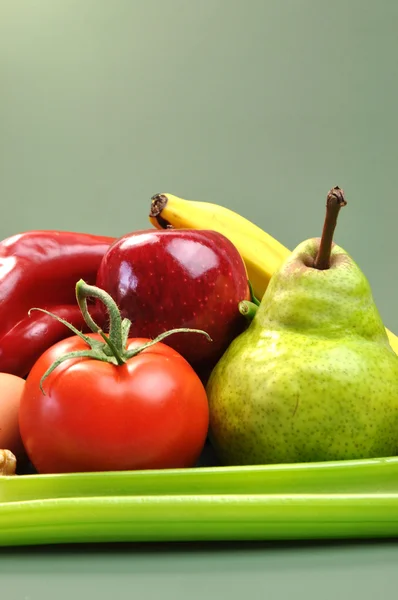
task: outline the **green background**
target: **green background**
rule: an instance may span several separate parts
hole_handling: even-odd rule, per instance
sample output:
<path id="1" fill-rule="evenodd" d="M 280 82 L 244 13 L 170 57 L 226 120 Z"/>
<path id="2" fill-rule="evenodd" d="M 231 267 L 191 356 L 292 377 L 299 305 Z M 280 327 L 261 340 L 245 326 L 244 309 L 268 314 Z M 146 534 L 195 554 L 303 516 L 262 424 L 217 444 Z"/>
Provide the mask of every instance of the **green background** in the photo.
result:
<path id="1" fill-rule="evenodd" d="M 335 240 L 352 254 L 368 277 L 385 324 L 398 334 L 396 240 L 398 210 L 396 195 L 398 76 L 398 4 L 393 0 L 197 0 L 0 0 L 0 239 L 26 229 L 64 229 L 114 235 L 149 226 L 147 217 L 151 195 L 166 191 L 186 198 L 219 202 L 242 213 L 291 248 L 304 239 L 321 233 L 327 191 L 336 184 L 345 188 L 348 204 L 340 216 Z M 122 598 L 135 591 L 142 597 L 199 598 L 224 591 L 229 597 L 272 598 L 295 595 L 315 598 L 350 597 L 355 591 L 364 598 L 388 595 L 393 579 L 397 582 L 398 546 L 389 543 L 367 546 L 258 546 L 212 549 L 124 551 L 119 554 L 92 551 L 46 554 L 7 552 L 0 554 L 0 574 L 10 587 L 6 600 L 69 597 L 80 589 L 83 597 L 95 590 L 97 598 L 108 597 L 116 584 Z"/>

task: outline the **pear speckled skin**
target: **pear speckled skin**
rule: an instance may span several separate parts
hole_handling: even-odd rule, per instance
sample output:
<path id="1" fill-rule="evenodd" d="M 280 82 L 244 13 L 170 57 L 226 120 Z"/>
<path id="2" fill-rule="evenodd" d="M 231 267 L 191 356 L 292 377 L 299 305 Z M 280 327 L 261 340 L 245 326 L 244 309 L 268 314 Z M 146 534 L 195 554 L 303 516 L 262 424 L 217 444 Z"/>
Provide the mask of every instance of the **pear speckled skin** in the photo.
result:
<path id="1" fill-rule="evenodd" d="M 330 268 L 323 271 L 312 268 L 321 240 L 314 238 L 301 243 L 272 278 L 255 316 L 247 330 L 234 340 L 215 367 L 207 384 L 210 412 L 209 438 L 223 464 L 257 464 L 356 459 L 396 455 L 398 448 L 398 357 L 391 348 L 380 316 L 374 302 L 368 281 L 351 257 L 339 246 L 333 244 Z"/>

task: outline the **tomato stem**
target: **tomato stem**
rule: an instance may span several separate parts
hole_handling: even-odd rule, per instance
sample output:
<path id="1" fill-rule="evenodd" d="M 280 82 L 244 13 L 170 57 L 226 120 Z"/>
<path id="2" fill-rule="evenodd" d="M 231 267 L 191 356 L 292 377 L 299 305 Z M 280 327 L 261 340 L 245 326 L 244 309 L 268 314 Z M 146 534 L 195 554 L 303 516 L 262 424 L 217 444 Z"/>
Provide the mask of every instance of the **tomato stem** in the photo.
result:
<path id="1" fill-rule="evenodd" d="M 112 355 L 116 360 L 117 364 L 121 365 L 125 363 L 126 362 L 119 350 L 113 342 L 110 337 L 106 336 L 106 334 L 100 329 L 99 328 L 98 332 L 104 340 L 110 350 Z M 122 349 L 123 351 L 123 346 Z"/>
<path id="2" fill-rule="evenodd" d="M 128 337 L 132 322 L 126 318 L 122 319 L 117 304 L 107 292 L 95 286 L 89 285 L 81 279 L 76 283 L 76 298 L 86 323 L 93 332 L 103 338 L 103 342 L 79 331 L 71 324 L 54 314 L 44 309 L 38 308 L 30 308 L 29 315 L 32 310 L 38 310 L 56 319 L 67 327 L 84 341 L 89 347 L 85 350 L 79 350 L 68 353 L 54 361 L 44 374 L 40 381 L 40 389 L 45 396 L 43 386 L 44 380 L 65 360 L 77 358 L 88 358 L 109 363 L 115 366 L 123 365 L 130 359 L 169 336 L 176 333 L 198 333 L 203 335 L 211 342 L 211 337 L 204 331 L 198 329 L 182 328 L 170 330 L 160 334 L 155 339 L 146 341 L 137 348 L 127 351 Z M 104 304 L 109 314 L 110 323 L 109 336 L 105 334 L 92 318 L 88 310 L 87 301 L 88 297 L 96 298 Z"/>
<path id="3" fill-rule="evenodd" d="M 76 298 L 86 323 L 94 333 L 100 333 L 101 329 L 94 321 L 89 313 L 87 303 L 87 298 L 90 297 L 98 299 L 104 304 L 109 316 L 109 338 L 110 344 L 105 340 L 109 347 L 116 350 L 116 354 L 120 357 L 123 353 L 123 349 L 122 321 L 119 309 L 116 303 L 113 299 L 106 291 L 87 283 L 80 279 L 76 285 Z"/>
<path id="4" fill-rule="evenodd" d="M 93 341 L 87 336 L 80 331 L 71 324 L 64 319 L 53 313 L 47 310 L 40 308 L 36 307 L 32 307 L 28 312 L 29 317 L 32 311 L 38 311 L 48 315 L 55 319 L 66 326 L 74 333 L 91 346 Z"/>
<path id="5" fill-rule="evenodd" d="M 88 350 L 74 351 L 66 354 L 54 361 L 51 365 L 43 375 L 40 381 L 40 389 L 45 396 L 45 393 L 43 388 L 43 384 L 46 378 L 61 364 L 65 361 L 70 359 L 81 358 L 90 358 L 113 364 L 115 364 L 115 358 L 101 353 L 95 350 L 91 349 L 86 349 Z"/>
<path id="6" fill-rule="evenodd" d="M 184 333 L 188 332 L 193 333 L 198 333 L 204 335 L 211 343 L 212 339 L 206 332 L 196 329 L 180 328 L 167 331 L 159 335 L 155 338 L 144 344 L 138 348 L 133 350 L 127 351 L 126 356 L 127 358 L 131 358 L 135 356 L 145 349 L 150 347 L 155 344 L 160 342 L 167 337 L 174 334 L 179 333 Z"/>

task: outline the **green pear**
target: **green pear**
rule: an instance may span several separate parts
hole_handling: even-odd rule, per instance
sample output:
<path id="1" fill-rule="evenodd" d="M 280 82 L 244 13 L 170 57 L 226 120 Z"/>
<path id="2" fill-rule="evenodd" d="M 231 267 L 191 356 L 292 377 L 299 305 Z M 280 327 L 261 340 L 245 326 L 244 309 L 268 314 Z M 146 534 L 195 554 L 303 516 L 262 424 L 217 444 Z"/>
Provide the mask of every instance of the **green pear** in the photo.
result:
<path id="1" fill-rule="evenodd" d="M 390 346 L 383 322 L 374 301 L 368 280 L 348 253 L 331 241 L 338 211 L 346 203 L 339 187 L 329 192 L 327 213 L 322 238 L 314 238 L 300 243 L 272 278 L 252 321 L 246 330 L 233 341 L 213 370 L 207 385 L 210 413 L 209 437 L 220 460 L 225 464 L 249 464 L 286 463 L 369 458 L 395 455 L 398 447 L 398 357 Z"/>

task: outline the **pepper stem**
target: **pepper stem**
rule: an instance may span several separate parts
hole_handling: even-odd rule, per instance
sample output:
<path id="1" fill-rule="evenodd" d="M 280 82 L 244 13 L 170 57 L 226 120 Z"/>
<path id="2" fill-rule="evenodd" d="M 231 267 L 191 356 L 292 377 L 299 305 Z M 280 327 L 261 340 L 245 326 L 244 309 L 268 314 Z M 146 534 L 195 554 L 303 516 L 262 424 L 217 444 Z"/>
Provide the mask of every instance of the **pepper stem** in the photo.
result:
<path id="1" fill-rule="evenodd" d="M 321 270 L 325 270 L 330 268 L 330 262 L 334 231 L 337 223 L 337 219 L 340 209 L 347 204 L 343 190 L 337 186 L 330 190 L 327 196 L 326 209 L 326 215 L 321 239 L 317 255 L 314 264 L 314 268 Z"/>

